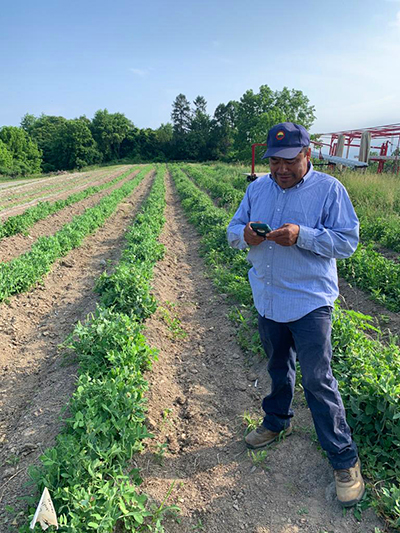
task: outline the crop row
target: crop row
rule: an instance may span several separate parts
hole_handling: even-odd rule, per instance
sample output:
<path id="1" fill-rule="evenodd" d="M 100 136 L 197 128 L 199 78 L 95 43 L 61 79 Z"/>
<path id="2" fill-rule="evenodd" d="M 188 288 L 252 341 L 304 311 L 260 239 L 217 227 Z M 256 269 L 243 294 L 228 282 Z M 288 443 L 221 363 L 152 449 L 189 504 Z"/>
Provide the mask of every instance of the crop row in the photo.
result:
<path id="1" fill-rule="evenodd" d="M 88 209 L 82 214 L 73 218 L 71 222 L 66 224 L 54 235 L 38 238 L 29 251 L 6 263 L 0 263 L 0 301 L 4 300 L 10 296 L 28 290 L 48 272 L 55 261 L 64 256 L 71 250 L 78 247 L 86 236 L 90 234 L 103 225 L 107 218 L 113 213 L 120 202 L 133 191 L 148 172 L 150 167 L 145 167 L 137 176 L 104 198 L 95 206 Z"/>
<path id="2" fill-rule="evenodd" d="M 340 386 L 347 412 L 348 422 L 352 427 L 366 475 L 376 482 L 373 491 L 373 504 L 387 519 L 392 526 L 400 528 L 400 348 L 394 344 L 386 345 L 369 338 L 363 331 L 369 328 L 368 316 L 342 310 L 337 306 L 334 313 L 333 328 L 333 339 L 334 353 L 332 365 Z M 203 249 L 217 286 L 224 292 L 232 296 L 241 308 L 235 313 L 243 325 L 241 335 L 248 348 L 255 351 L 259 349 L 258 333 L 245 319 L 241 310 L 251 308 L 253 313 L 251 323 L 255 316 L 247 274 L 249 268 L 243 252 L 229 248 L 226 239 L 226 228 L 230 217 L 225 211 L 214 206 L 210 198 L 196 187 L 179 167 L 173 166 L 172 175 L 184 208 L 190 220 L 202 235 Z"/>
<path id="3" fill-rule="evenodd" d="M 138 469 L 129 470 L 129 462 L 137 451 L 142 450 L 142 440 L 149 436 L 145 426 L 145 406 L 144 393 L 148 387 L 142 372 L 149 369 L 157 351 L 147 346 L 142 332 L 144 319 L 155 309 L 155 302 L 149 291 L 153 267 L 163 254 L 163 247 L 156 241 L 164 223 L 165 191 L 164 178 L 165 168 L 159 167 L 151 193 L 127 234 L 127 245 L 113 275 L 103 274 L 99 280 L 96 290 L 101 294 L 101 303 L 95 314 L 83 324 L 78 324 L 66 345 L 75 352 L 79 362 L 79 374 L 76 390 L 68 406 L 70 415 L 54 447 L 46 451 L 41 458 L 42 467 L 31 469 L 30 473 L 40 492 L 46 486 L 51 493 L 59 519 L 61 532 L 82 533 L 87 532 L 112 533 L 118 523 L 129 531 L 162 531 L 161 520 L 163 505 L 154 511 L 148 508 L 146 495 L 139 492 L 137 487 L 141 482 Z M 119 300 L 120 284 L 128 291 Z M 22 526 L 19 533 L 28 533 L 28 526 Z M 140 287 L 136 289 L 136 281 L 145 278 Z"/>
<path id="4" fill-rule="evenodd" d="M 70 190 L 76 188 L 78 184 L 82 184 L 101 178 L 111 170 L 107 172 L 86 173 L 82 175 L 78 174 L 72 178 L 68 176 L 59 178 L 51 183 L 42 184 L 37 181 L 33 184 L 25 191 L 19 187 L 17 188 L 17 192 L 13 193 L 10 189 L 6 191 L 1 191 L 0 196 L 4 194 L 7 196 L 6 202 L 4 197 L 0 199 L 0 209 L 9 208 L 27 201 L 33 200 L 39 197 L 40 198 L 46 192 L 50 192 L 53 194 Z M 37 187 L 32 188 L 32 185 L 37 185 Z"/>
<path id="5" fill-rule="evenodd" d="M 341 276 L 372 295 L 371 297 L 390 310 L 396 312 L 400 312 L 400 263 L 386 258 L 381 254 L 374 250 L 372 244 L 366 247 L 359 245 L 356 251 L 351 257 L 344 260 L 338 261 L 338 271 Z"/>
<path id="6" fill-rule="evenodd" d="M 91 186 L 79 192 L 72 194 L 65 199 L 53 202 L 47 201 L 40 202 L 36 205 L 26 209 L 23 213 L 18 215 L 9 217 L 7 220 L 0 224 L 0 239 L 20 233 L 24 233 L 37 222 L 64 208 L 109 188 L 133 173 L 134 168 L 101 185 L 95 186 Z"/>
<path id="7" fill-rule="evenodd" d="M 230 182 L 221 179 L 221 174 L 213 169 L 208 167 L 203 167 L 196 165 L 186 165 L 181 167 L 199 187 L 209 192 L 212 198 L 216 201 L 218 206 L 226 209 L 230 212 L 236 211 L 245 191 L 236 189 Z M 243 182 L 246 183 L 243 175 Z"/>
<path id="8" fill-rule="evenodd" d="M 364 216 L 359 208 L 357 211 L 360 219 L 360 237 L 363 242 L 367 242 L 372 241 L 378 243 L 382 246 L 400 253 L 400 215 L 396 213 L 385 214 L 384 212 L 378 214 L 374 213 L 372 214 L 366 213 Z"/>
<path id="9" fill-rule="evenodd" d="M 341 276 L 357 285 L 357 286 L 370 293 L 373 298 L 391 311 L 400 311 L 400 263 L 386 258 L 381 254 L 374 250 L 372 245 L 366 246 L 360 244 L 356 252 L 349 259 L 338 261 L 338 269 Z M 229 213 L 234 212 L 244 195 L 231 186 L 227 182 L 218 180 L 216 171 L 213 176 L 208 168 L 203 176 L 201 167 L 187 165 L 183 168 L 195 183 L 210 194 L 212 198 L 218 199 L 218 205 L 227 209 Z M 360 220 L 365 233 L 367 227 L 366 216 Z M 368 227 L 374 227 L 373 221 L 368 221 Z M 396 234 L 400 237 L 400 226 Z M 389 230 L 386 235 L 389 236 Z"/>

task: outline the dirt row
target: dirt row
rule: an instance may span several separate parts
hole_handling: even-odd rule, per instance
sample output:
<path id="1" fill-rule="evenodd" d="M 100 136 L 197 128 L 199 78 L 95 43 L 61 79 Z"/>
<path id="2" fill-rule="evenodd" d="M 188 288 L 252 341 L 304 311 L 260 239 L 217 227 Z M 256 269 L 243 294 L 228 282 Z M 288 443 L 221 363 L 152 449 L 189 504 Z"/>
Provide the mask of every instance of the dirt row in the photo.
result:
<path id="1" fill-rule="evenodd" d="M 147 337 L 151 345 L 159 348 L 160 356 L 149 375 L 148 425 L 154 434 L 143 453 L 134 459 L 144 478 L 142 489 L 156 506 L 160 506 L 172 484 L 172 492 L 167 504 L 175 503 L 182 509 L 178 517 L 168 516 L 164 529 L 169 533 L 209 532 L 294 533 L 305 531 L 312 533 L 374 533 L 374 527 L 385 528 L 369 509 L 359 524 L 350 512 L 344 516 L 335 499 L 332 470 L 317 446 L 311 418 L 301 393 L 296 396 L 293 435 L 269 448 L 265 454 L 249 455 L 243 443 L 243 417 L 247 412 L 253 417 L 261 415 L 260 401 L 268 391 L 266 361 L 243 354 L 236 341 L 236 329 L 227 317 L 231 307 L 226 297 L 216 292 L 210 279 L 205 276 L 205 265 L 199 254 L 199 239 L 185 218 L 172 184 L 168 179 L 166 221 L 161 240 L 166 246 L 166 257 L 156 265 L 153 282 L 155 294 L 160 304 L 159 310 L 147 323 Z M 26 493 L 27 469 L 53 441 L 60 428 L 59 413 L 74 390 L 76 367 L 63 361 L 57 346 L 73 328 L 74 324 L 94 309 L 96 298 L 92 291 L 94 282 L 103 270 L 108 259 L 115 263 L 119 256 L 125 230 L 150 186 L 148 178 L 97 234 L 86 239 L 84 245 L 59 262 L 41 287 L 30 293 L 12 298 L 9 305 L 0 305 L 0 344 L 5 347 L 5 355 L 0 360 L 2 379 L 0 394 L 0 465 L 0 530 L 4 530 L 9 515 L 1 514 L 5 504 L 16 504 L 17 498 Z"/>
<path id="2" fill-rule="evenodd" d="M 0 304 L 0 344 L 2 348 L 0 360 L 0 531 L 4 532 L 8 517 L 4 511 L 6 503 L 20 507 L 19 498 L 28 492 L 24 485 L 28 479 L 27 468 L 34 463 L 46 448 L 52 445 L 60 427 L 59 415 L 74 390 L 76 367 L 72 362 L 66 361 L 58 347 L 73 329 L 76 323 L 85 319 L 87 315 L 95 310 L 97 298 L 93 291 L 94 283 L 107 266 L 108 271 L 119 259 L 126 231 L 149 191 L 153 180 L 153 173 L 150 173 L 126 200 L 118 206 L 117 210 L 97 233 L 86 238 L 83 245 L 55 264 L 53 270 L 35 290 L 11 298 L 9 304 Z"/>
<path id="3" fill-rule="evenodd" d="M 120 167 L 117 169 L 104 171 L 104 169 L 93 174 L 83 175 L 78 177 L 74 176 L 76 183 L 68 183 L 65 188 L 65 176 L 59 177 L 54 189 L 48 190 L 43 190 L 39 187 L 41 183 L 36 183 L 36 188 L 29 192 L 29 196 L 26 201 L 22 199 L 26 192 L 17 200 L 10 198 L 10 203 L 9 208 L 3 200 L 3 205 L 0 209 L 0 216 L 2 221 L 6 220 L 9 216 L 14 216 L 37 204 L 41 201 L 52 201 L 64 199 L 73 193 L 78 192 L 90 186 L 97 186 L 111 180 L 129 169 L 129 167 Z M 18 205 L 13 205 L 16 200 Z M 19 191 L 17 196 L 21 193 Z"/>
<path id="4" fill-rule="evenodd" d="M 138 174 L 139 170 L 137 170 L 116 184 L 109 188 L 84 199 L 77 203 L 69 206 L 39 221 L 30 228 L 28 235 L 18 234 L 1 240 L 1 246 L 0 261 L 6 262 L 30 250 L 32 246 L 39 237 L 53 235 L 66 224 L 71 222 L 74 217 L 83 214 L 89 208 L 94 206 L 99 203 L 101 199 L 107 196 L 113 191 L 122 187 L 128 181 Z"/>

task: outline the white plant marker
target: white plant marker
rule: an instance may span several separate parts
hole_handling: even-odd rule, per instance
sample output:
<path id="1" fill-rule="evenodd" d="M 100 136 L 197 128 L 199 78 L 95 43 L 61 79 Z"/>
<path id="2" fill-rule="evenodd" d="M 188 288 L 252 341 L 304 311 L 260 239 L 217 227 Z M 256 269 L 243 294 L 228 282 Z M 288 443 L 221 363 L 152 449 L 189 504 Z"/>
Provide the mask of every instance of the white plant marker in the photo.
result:
<path id="1" fill-rule="evenodd" d="M 33 530 L 38 520 L 43 530 L 47 530 L 50 525 L 54 525 L 58 530 L 58 522 L 57 517 L 48 489 L 44 488 L 43 492 L 34 516 L 29 527 Z"/>

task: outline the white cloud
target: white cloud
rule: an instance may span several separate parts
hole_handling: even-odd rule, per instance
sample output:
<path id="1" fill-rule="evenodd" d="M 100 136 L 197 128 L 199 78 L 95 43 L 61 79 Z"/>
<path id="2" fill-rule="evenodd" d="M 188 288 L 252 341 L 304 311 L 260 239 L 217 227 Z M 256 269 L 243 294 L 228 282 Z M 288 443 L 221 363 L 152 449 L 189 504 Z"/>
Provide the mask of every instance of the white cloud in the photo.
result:
<path id="1" fill-rule="evenodd" d="M 149 74 L 149 70 L 147 69 L 130 68 L 129 71 L 138 76 L 143 78 L 145 77 Z"/>

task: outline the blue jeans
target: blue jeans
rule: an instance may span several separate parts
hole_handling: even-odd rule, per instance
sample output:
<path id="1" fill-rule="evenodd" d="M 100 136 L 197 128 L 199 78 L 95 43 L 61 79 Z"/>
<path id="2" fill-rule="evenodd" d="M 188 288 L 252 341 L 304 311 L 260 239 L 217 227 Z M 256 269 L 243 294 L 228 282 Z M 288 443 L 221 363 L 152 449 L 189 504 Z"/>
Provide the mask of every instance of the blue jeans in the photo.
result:
<path id="1" fill-rule="evenodd" d="M 321 446 L 325 450 L 334 469 L 343 469 L 353 467 L 357 460 L 357 447 L 352 439 L 350 429 L 346 421 L 344 408 L 336 380 L 333 376 L 330 364 L 332 355 L 331 340 L 331 308 L 326 306 L 314 310 L 298 320 L 286 323 L 279 323 L 259 315 L 259 333 L 265 352 L 269 358 L 268 369 L 272 381 L 271 393 L 264 398 L 262 405 L 265 414 L 263 425 L 274 432 L 278 432 L 288 427 L 293 416 L 292 404 L 296 376 L 295 365 L 297 355 L 302 374 L 302 383 L 306 399 L 312 415 L 315 427 Z"/>

